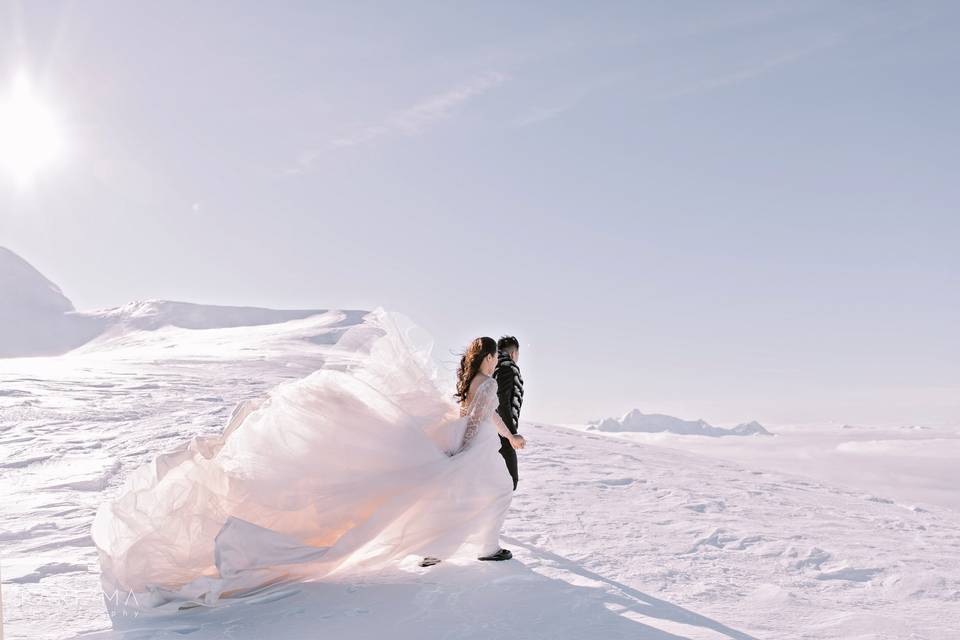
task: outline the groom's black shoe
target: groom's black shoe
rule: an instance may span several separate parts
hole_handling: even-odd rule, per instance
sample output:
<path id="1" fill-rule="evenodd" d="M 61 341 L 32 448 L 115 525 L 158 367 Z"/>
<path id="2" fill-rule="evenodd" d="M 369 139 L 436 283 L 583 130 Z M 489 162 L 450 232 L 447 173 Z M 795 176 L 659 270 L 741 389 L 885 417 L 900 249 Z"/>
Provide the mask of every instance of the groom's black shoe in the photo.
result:
<path id="1" fill-rule="evenodd" d="M 512 552 L 509 550 L 501 548 L 495 553 L 491 555 L 487 556 L 479 557 L 478 560 L 485 561 L 500 561 L 512 559 Z"/>
<path id="2" fill-rule="evenodd" d="M 427 567 L 432 566 L 442 561 L 438 558 L 432 557 L 424 557 L 419 564 L 420 567 Z"/>

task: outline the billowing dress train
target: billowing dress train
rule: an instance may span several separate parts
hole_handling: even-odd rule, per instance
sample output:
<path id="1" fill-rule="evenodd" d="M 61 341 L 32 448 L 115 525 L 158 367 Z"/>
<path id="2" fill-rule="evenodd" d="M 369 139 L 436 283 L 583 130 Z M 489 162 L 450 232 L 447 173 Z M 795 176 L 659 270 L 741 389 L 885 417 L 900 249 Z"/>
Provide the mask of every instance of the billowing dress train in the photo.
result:
<path id="1" fill-rule="evenodd" d="M 494 379 L 481 382 L 469 406 L 460 411 L 438 385 L 436 370 L 415 326 L 399 316 L 377 310 L 342 335 L 322 368 L 303 378 L 278 384 L 263 398 L 238 404 L 220 436 L 198 436 L 131 473 L 118 497 L 100 505 L 91 530 L 101 563 L 101 581 L 105 596 L 127 600 L 133 593 L 139 606 L 159 610 L 176 608 L 187 602 L 214 605 L 226 597 L 276 580 L 322 578 L 336 572 L 377 570 L 411 556 L 481 556 L 497 551 L 499 533 L 512 497 L 512 483 L 498 451 L 500 444 L 493 421 L 497 398 Z"/>

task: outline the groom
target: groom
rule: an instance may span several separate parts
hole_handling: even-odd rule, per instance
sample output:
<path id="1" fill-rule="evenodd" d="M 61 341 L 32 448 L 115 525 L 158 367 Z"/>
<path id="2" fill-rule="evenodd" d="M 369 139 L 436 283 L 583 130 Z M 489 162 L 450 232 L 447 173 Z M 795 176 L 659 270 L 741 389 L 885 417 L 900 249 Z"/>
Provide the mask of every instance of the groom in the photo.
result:
<path id="1" fill-rule="evenodd" d="M 498 342 L 498 363 L 493 374 L 498 384 L 498 396 L 499 402 L 497 411 L 511 433 L 517 434 L 521 407 L 523 398 L 523 380 L 517 362 L 519 355 L 519 343 L 514 336 L 502 336 Z M 516 452 L 508 440 L 500 436 L 501 444 L 500 452 L 504 459 L 515 491 L 518 483 L 518 468 Z"/>

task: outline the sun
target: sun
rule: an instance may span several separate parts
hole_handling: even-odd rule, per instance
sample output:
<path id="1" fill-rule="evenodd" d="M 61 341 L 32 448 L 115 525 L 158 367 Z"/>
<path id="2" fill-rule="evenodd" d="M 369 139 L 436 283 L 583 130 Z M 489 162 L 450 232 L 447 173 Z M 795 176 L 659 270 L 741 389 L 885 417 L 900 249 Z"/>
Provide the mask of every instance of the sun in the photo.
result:
<path id="1" fill-rule="evenodd" d="M 0 169 L 21 186 L 31 184 L 39 173 L 57 160 L 62 152 L 62 139 L 59 124 L 53 111 L 35 94 L 26 72 L 21 72 L 15 77 L 12 88 L 6 95 L 0 97 Z"/>

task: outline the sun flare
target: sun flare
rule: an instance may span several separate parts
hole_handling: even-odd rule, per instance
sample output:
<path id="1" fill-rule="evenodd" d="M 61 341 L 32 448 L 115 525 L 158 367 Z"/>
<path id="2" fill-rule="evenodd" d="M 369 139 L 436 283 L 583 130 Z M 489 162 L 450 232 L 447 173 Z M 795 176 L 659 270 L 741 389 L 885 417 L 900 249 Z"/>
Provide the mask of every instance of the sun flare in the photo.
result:
<path id="1" fill-rule="evenodd" d="M 54 113 L 34 91 L 27 75 L 22 72 L 16 76 L 11 89 L 6 95 L 0 96 L 0 169 L 22 186 L 32 183 L 39 172 L 53 163 L 62 153 L 62 139 L 59 125 Z"/>

